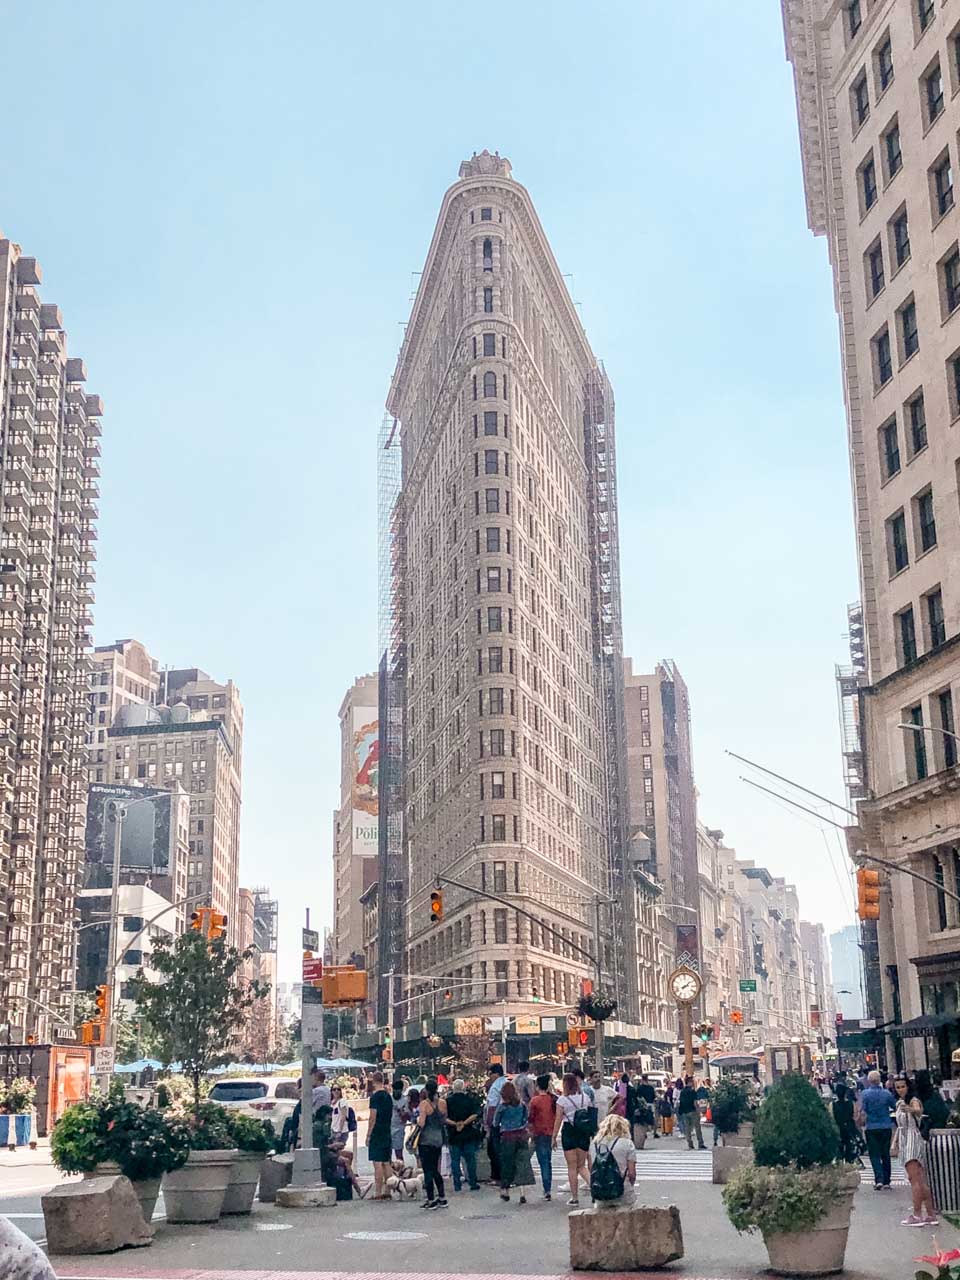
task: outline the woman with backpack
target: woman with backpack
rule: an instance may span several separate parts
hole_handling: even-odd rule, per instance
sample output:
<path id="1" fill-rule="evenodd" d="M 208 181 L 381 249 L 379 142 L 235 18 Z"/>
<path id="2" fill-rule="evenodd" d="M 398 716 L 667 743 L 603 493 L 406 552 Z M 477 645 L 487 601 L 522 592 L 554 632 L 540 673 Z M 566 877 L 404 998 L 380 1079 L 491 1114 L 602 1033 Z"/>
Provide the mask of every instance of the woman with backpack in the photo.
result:
<path id="1" fill-rule="evenodd" d="M 558 1097 L 554 1135 L 554 1142 L 559 1134 L 568 1170 L 570 1197 L 568 1205 L 576 1208 L 579 1204 L 578 1191 L 581 1178 L 588 1189 L 590 1185 L 588 1156 L 592 1134 L 591 1113 L 592 1104 L 586 1094 L 580 1091 L 578 1078 L 571 1073 L 565 1073 L 562 1082 L 563 1093 Z"/>
<path id="2" fill-rule="evenodd" d="M 440 1171 L 440 1162 L 446 1134 L 447 1111 L 445 1102 L 438 1097 L 438 1085 L 435 1078 L 429 1078 L 425 1086 L 419 1102 L 417 1122 L 419 1137 L 417 1151 L 423 1171 L 425 1194 L 427 1198 L 422 1209 L 438 1209 L 447 1207 L 444 1184 Z"/>
<path id="3" fill-rule="evenodd" d="M 633 1206 L 634 1201 L 634 1185 L 636 1177 L 636 1151 L 630 1133 L 630 1127 L 626 1119 L 615 1115 L 609 1115 L 602 1123 L 591 1145 L 591 1167 L 590 1186 L 595 1208 L 599 1210 Z"/>

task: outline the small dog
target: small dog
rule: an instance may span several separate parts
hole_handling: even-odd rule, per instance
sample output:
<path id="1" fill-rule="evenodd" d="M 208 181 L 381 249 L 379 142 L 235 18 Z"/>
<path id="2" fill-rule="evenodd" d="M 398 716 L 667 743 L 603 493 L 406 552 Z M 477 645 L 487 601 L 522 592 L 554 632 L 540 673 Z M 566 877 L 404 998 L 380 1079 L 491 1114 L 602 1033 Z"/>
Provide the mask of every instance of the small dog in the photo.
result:
<path id="1" fill-rule="evenodd" d="M 419 1198 L 423 1188 L 423 1176 L 412 1167 L 404 1165 L 402 1161 L 392 1161 L 393 1174 L 386 1180 L 386 1186 L 393 1200 L 409 1199 L 414 1200 Z"/>

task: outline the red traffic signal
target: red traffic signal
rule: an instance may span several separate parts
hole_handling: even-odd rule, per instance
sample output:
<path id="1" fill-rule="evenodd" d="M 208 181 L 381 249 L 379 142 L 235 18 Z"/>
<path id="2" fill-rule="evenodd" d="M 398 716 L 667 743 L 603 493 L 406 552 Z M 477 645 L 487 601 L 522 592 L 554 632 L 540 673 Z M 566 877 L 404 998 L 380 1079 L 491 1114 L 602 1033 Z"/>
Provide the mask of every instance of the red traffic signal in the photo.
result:
<path id="1" fill-rule="evenodd" d="M 589 1034 L 587 1030 L 581 1029 L 578 1033 L 578 1040 L 580 1045 L 585 1047 L 589 1042 Z"/>

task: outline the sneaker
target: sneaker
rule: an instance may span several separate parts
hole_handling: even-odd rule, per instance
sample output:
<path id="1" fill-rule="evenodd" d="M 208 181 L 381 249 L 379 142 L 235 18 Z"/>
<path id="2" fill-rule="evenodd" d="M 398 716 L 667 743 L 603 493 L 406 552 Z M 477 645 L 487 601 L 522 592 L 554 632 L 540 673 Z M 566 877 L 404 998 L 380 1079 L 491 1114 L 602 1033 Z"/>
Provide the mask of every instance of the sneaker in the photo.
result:
<path id="1" fill-rule="evenodd" d="M 580 1203 L 578 1198 L 570 1198 L 567 1202 L 568 1206 L 578 1207 Z"/>
<path id="2" fill-rule="evenodd" d="M 547 1202 L 551 1201 L 551 1192 L 545 1192 L 543 1198 Z"/>
<path id="3" fill-rule="evenodd" d="M 928 1216 L 923 1219 L 923 1225 L 933 1227 L 940 1224 L 940 1220 L 935 1216 Z"/>
<path id="4" fill-rule="evenodd" d="M 901 1225 L 912 1227 L 922 1227 L 927 1225 L 926 1220 L 911 1213 L 908 1217 L 901 1221 Z"/>
<path id="5" fill-rule="evenodd" d="M 448 1202 L 445 1197 L 435 1200 L 432 1207 L 436 1209 L 442 1209 L 448 1207 Z"/>
<path id="6" fill-rule="evenodd" d="M 527 1203 L 525 1195 L 521 1194 L 518 1202 L 522 1205 Z"/>
<path id="7" fill-rule="evenodd" d="M 438 1202 L 435 1200 L 426 1200 L 421 1206 L 422 1209 L 431 1209 L 435 1207 Z"/>
<path id="8" fill-rule="evenodd" d="M 478 1184 L 473 1186 L 468 1189 L 473 1192 L 480 1191 L 482 1187 Z"/>

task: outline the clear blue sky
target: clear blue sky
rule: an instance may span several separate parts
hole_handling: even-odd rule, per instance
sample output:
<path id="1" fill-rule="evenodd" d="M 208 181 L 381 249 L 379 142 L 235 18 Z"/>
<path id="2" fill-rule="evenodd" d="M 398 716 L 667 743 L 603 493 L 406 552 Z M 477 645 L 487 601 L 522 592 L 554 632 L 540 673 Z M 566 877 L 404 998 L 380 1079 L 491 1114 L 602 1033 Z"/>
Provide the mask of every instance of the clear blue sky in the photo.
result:
<path id="1" fill-rule="evenodd" d="M 501 13 L 412 0 L 403 6 L 205 0 L 201 5 L 46 2 L 12 7 L 5 17 L 7 132 L 0 190 L 0 228 L 43 264 L 45 299 L 62 305 L 72 353 L 82 355 L 106 406 L 95 640 L 137 636 L 161 659 L 237 680 L 246 709 L 242 881 L 269 883 L 281 900 L 282 976 L 291 976 L 304 904 L 330 919 L 331 825 L 339 774 L 338 704 L 351 680 L 376 665 L 376 434 L 416 271 L 421 268 L 443 192 L 473 149 L 500 149 L 531 194 L 616 393 L 626 651 L 643 667 L 672 656 L 690 685 L 701 816 L 739 850 L 798 882 L 804 913 L 834 927 L 849 920 L 821 832 L 738 781 L 728 746 L 842 799 L 833 662 L 845 659 L 845 604 L 857 594 L 835 317 L 825 245 L 806 230 L 792 88 L 777 5 L 697 0 L 697 4 L 528 2 Z"/>

